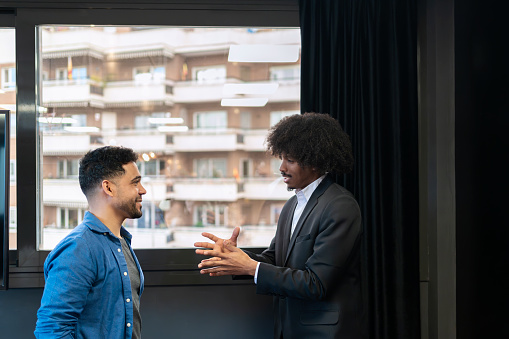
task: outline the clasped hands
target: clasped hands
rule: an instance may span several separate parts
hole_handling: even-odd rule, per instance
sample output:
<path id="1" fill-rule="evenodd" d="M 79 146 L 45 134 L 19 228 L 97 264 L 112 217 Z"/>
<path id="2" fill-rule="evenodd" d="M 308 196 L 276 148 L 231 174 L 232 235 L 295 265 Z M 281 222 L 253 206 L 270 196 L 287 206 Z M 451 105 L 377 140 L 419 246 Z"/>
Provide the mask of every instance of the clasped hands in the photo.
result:
<path id="1" fill-rule="evenodd" d="M 250 275 L 254 276 L 257 266 L 257 262 L 249 257 L 246 253 L 237 247 L 237 239 L 240 233 L 240 227 L 236 226 L 230 239 L 222 239 L 210 233 L 205 232 L 201 235 L 209 239 L 214 243 L 206 242 L 197 242 L 193 244 L 197 247 L 201 249 L 196 249 L 196 253 L 201 255 L 210 256 L 211 258 L 202 260 L 198 265 L 201 274 L 209 274 L 209 276 L 238 275 Z"/>

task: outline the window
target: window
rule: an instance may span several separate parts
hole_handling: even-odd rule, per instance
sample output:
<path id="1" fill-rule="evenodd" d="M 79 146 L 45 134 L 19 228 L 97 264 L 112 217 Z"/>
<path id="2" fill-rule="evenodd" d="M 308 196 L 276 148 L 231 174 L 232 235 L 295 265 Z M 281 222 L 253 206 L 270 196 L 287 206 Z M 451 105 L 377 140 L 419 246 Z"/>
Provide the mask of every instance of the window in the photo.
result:
<path id="1" fill-rule="evenodd" d="M 200 129 L 206 128 L 211 129 L 218 129 L 227 127 L 227 113 L 224 111 L 218 111 L 216 112 L 201 112 L 195 113 L 194 118 L 194 124 L 195 128 Z"/>
<path id="2" fill-rule="evenodd" d="M 11 159 L 10 162 L 10 183 L 15 185 L 16 181 L 16 161 L 15 159 Z"/>
<path id="3" fill-rule="evenodd" d="M 14 89 L 16 86 L 16 71 L 15 67 L 9 67 L 7 68 L 3 68 L 2 71 L 2 88 L 5 89 Z"/>
<path id="4" fill-rule="evenodd" d="M 294 110 L 290 111 L 275 111 L 270 113 L 270 125 L 273 126 L 283 118 L 291 115 L 298 114 L 301 112 Z"/>
<path id="5" fill-rule="evenodd" d="M 141 248 L 179 248 L 189 246 L 184 240 L 197 224 L 230 227 L 244 223 L 253 226 L 247 232 L 258 233 L 258 227 L 275 227 L 270 206 L 282 204 L 291 195 L 279 181 L 275 181 L 270 157 L 265 152 L 263 141 L 270 126 L 285 116 L 296 113 L 300 95 L 299 62 L 277 66 L 272 62 L 228 62 L 229 44 L 247 44 L 252 42 L 274 44 L 300 44 L 300 29 L 275 29 L 251 30 L 239 27 L 144 27 L 143 31 L 136 27 L 124 26 L 120 29 L 96 25 L 95 27 L 42 25 L 38 29 L 43 33 L 39 44 L 43 55 L 39 78 L 46 72 L 63 81 L 42 81 L 42 100 L 38 112 L 42 177 L 40 244 L 41 248 L 49 248 L 57 239 L 49 237 L 48 232 L 63 237 L 82 217 L 87 203 L 77 183 L 79 158 L 88 150 L 103 145 L 121 145 L 132 148 L 140 154 L 138 165 L 140 172 L 147 181 L 143 218 L 125 222 L 139 239 L 133 246 Z M 263 107 L 244 103 L 235 106 L 223 103 L 223 99 L 257 99 L 258 94 L 242 92 L 248 87 L 239 86 L 232 91 L 225 88 L 227 72 L 231 72 L 232 84 L 284 83 L 285 102 L 266 99 Z M 245 236 L 246 241 L 264 241 L 267 246 L 272 237 L 268 231 L 263 235 Z M 90 85 L 78 82 L 88 78 L 102 84 L 103 92 L 92 91 Z M 242 216 L 241 205 L 251 205 L 251 215 Z M 182 75 L 189 67 L 194 81 L 188 82 Z M 139 233 L 137 229 L 153 230 L 152 234 Z M 65 43 L 74 39 L 81 42 L 75 46 Z M 167 242 L 156 242 L 157 237 L 172 239 Z M 52 224 L 62 231 L 52 232 Z M 56 53 L 65 45 L 65 51 Z M 253 242 L 244 246 L 256 246 Z"/>
<path id="6" fill-rule="evenodd" d="M 17 207 L 15 206 L 10 206 L 9 211 L 9 228 L 14 229 L 16 228 L 17 222 Z"/>
<path id="7" fill-rule="evenodd" d="M 140 19 L 138 11 L 126 9 L 85 10 L 76 18 L 74 9 L 63 9 L 61 14 L 52 10 L 24 11 L 19 13 L 20 38 L 15 49 L 25 57 L 17 62 L 13 56 L 9 65 L 16 65 L 21 104 L 18 136 L 23 142 L 18 144 L 17 176 L 27 178 L 21 188 L 16 186 L 18 199 L 27 207 L 18 216 L 18 250 L 10 257 L 11 267 L 18 275 L 15 281 L 18 287 L 43 287 L 42 266 L 47 253 L 57 242 L 49 242 L 51 231 L 63 239 L 77 219 L 78 224 L 87 206 L 76 179 L 57 177 L 57 160 L 80 158 L 89 149 L 103 145 L 122 145 L 134 148 L 140 155 L 154 153 L 159 162 L 160 178 L 152 176 L 144 202 L 145 226 L 125 224 L 133 235 L 133 245 L 148 277 L 167 270 L 196 271 L 196 266 L 192 244 L 197 234 L 193 221 L 198 206 L 214 206 L 214 227 L 219 224 L 218 230 L 230 234 L 233 226 L 240 224 L 250 225 L 255 233 L 265 219 L 264 236 L 246 237 L 241 246 L 256 247 L 266 246 L 271 239 L 270 230 L 275 231 L 274 225 L 268 225 L 269 211 L 264 198 L 242 200 L 249 190 L 239 191 L 240 185 L 233 176 L 241 157 L 254 157 L 254 174 L 262 160 L 269 164 L 261 141 L 269 126 L 267 116 L 273 105 L 279 109 L 287 104 L 268 102 L 266 107 L 249 108 L 252 115 L 250 134 L 249 155 L 235 140 L 240 124 L 238 112 L 242 107 L 221 107 L 222 89 L 227 74 L 232 69 L 232 78 L 256 81 L 269 80 L 269 64 L 236 65 L 227 61 L 228 45 L 234 36 L 241 43 L 254 37 L 262 41 L 269 36 L 284 38 L 284 42 L 300 44 L 300 29 L 288 28 L 253 30 L 230 25 L 271 25 L 279 27 L 298 26 L 298 15 L 293 5 L 291 15 L 277 15 L 277 20 L 262 14 L 286 12 L 267 4 L 254 11 L 240 11 L 225 28 L 216 26 L 221 15 L 197 15 L 195 10 L 174 11 L 170 10 L 152 10 L 151 15 Z M 226 158 L 222 178 L 197 178 L 194 169 L 194 159 L 209 159 Z M 135 117 L 160 112 L 169 112 L 181 121 L 170 120 L 140 133 L 135 127 Z M 133 78 L 133 68 L 148 66 L 156 68 L 164 65 L 165 81 L 139 85 Z M 86 76 L 103 89 L 102 93 L 67 79 L 67 57 L 71 53 L 74 67 L 86 67 Z M 219 123 L 195 118 L 195 112 L 224 112 Z M 223 66 L 221 71 L 199 74 L 200 84 L 195 77 L 195 67 L 209 69 L 211 65 Z M 79 127 L 66 120 L 76 114 L 87 114 L 81 129 L 63 127 Z M 182 21 L 183 12 L 189 27 L 166 27 L 150 26 Z M 253 185 L 269 186 L 274 179 L 256 175 Z M 175 283 L 175 274 L 162 274 L 159 284 Z M 292 105 L 298 104 L 300 88 L 298 83 L 292 89 Z M 185 65 L 190 68 L 187 77 L 196 81 L 181 80 Z M 200 276 L 189 274 L 191 283 L 204 282 Z M 48 200 L 47 191 L 55 192 L 60 201 Z M 143 30 L 129 25 L 135 21 L 146 24 Z M 105 39 L 91 41 L 88 30 Z M 114 123 L 105 120 L 106 113 L 116 117 Z M 52 118 L 51 129 L 40 118 Z M 244 218 L 241 212 L 245 207 L 252 212 Z M 63 13 L 66 18 L 66 25 L 59 25 Z M 49 74 L 48 81 L 43 81 L 43 74 Z M 154 69 L 154 73 L 163 74 L 162 70 Z M 80 35 L 80 42 L 71 35 Z M 163 4 L 169 8 L 175 5 Z M 241 71 L 240 66 L 248 67 Z"/>
<path id="8" fill-rule="evenodd" d="M 194 75 L 193 79 L 197 81 L 200 84 L 224 82 L 226 78 L 226 66 L 210 66 L 206 67 L 195 67 L 193 71 L 193 75 Z"/>
<path id="9" fill-rule="evenodd" d="M 142 176 L 157 176 L 164 175 L 164 172 L 165 162 L 158 159 L 151 159 L 150 155 L 146 153 L 142 153 L 142 159 L 145 158 L 150 159 L 146 161 L 142 160 L 137 162 L 138 168 Z"/>
<path id="10" fill-rule="evenodd" d="M 209 204 L 207 205 L 200 205 L 195 208 L 194 218 L 194 222 L 195 226 L 200 226 L 198 227 L 207 226 L 223 226 L 226 222 L 225 217 L 227 208 L 225 205 L 215 204 Z"/>
<path id="11" fill-rule="evenodd" d="M 161 66 L 154 67 L 148 66 L 141 67 L 135 67 L 133 70 L 133 77 L 136 83 L 144 83 L 152 81 L 157 81 L 164 80 L 166 75 L 165 72 L 165 67 Z"/>
<path id="12" fill-rule="evenodd" d="M 10 111 L 10 137 L 9 170 L 10 184 L 6 187 L 6 191 L 9 196 L 9 249 L 17 249 L 17 221 L 16 208 L 17 204 L 16 183 L 17 172 L 16 151 L 16 65 L 15 40 L 15 29 L 11 28 L 0 28 L 0 109 L 3 110 L 5 109 Z M 5 24 L 2 21 L 0 24 Z"/>
<path id="13" fill-rule="evenodd" d="M 56 226 L 57 228 L 72 229 L 76 227 L 81 221 L 83 217 L 84 211 L 80 209 L 59 207 L 56 209 L 58 216 Z M 47 241 L 53 243 L 60 240 L 57 233 L 57 237 L 53 240 L 47 239 Z M 52 232 L 47 234 L 56 234 Z"/>
<path id="14" fill-rule="evenodd" d="M 222 178 L 226 176 L 226 159 L 216 158 L 211 159 L 197 159 L 195 162 L 195 170 L 198 178 Z"/>
<path id="15" fill-rule="evenodd" d="M 66 68 L 57 68 L 55 72 L 55 79 L 58 80 L 64 80 L 68 79 L 68 73 Z"/>
<path id="16" fill-rule="evenodd" d="M 292 65 L 292 66 L 275 67 L 271 67 L 270 70 L 270 79 L 275 81 L 284 82 L 300 81 L 300 67 L 297 67 Z"/>
<path id="17" fill-rule="evenodd" d="M 70 178 L 78 178 L 79 163 L 79 159 L 65 159 L 61 160 L 58 160 L 57 165 L 57 178 L 63 178 L 61 179 Z"/>

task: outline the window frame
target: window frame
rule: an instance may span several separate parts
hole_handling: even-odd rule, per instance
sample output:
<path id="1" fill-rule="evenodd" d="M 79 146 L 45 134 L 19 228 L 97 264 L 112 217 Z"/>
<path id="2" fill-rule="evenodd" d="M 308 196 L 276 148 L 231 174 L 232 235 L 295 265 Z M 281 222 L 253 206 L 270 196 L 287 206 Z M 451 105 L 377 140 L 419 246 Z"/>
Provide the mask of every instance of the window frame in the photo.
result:
<path id="1" fill-rule="evenodd" d="M 17 96 L 17 176 L 24 179 L 17 182 L 17 201 L 23 201 L 24 211 L 17 214 L 18 228 L 17 250 L 10 250 L 10 287 L 24 288 L 44 286 L 43 265 L 49 251 L 37 250 L 38 237 L 37 230 L 40 220 L 38 193 L 40 182 L 37 115 L 37 92 L 42 80 L 36 71 L 41 63 L 41 56 L 36 53 L 39 48 L 39 41 L 34 33 L 38 25 L 138 25 L 167 26 L 278 27 L 299 27 L 298 2 L 294 0 L 277 0 L 253 2 L 245 0 L 241 1 L 228 0 L 222 2 L 220 6 L 212 0 L 197 0 L 190 4 L 184 4 L 180 1 L 155 1 L 148 4 L 141 1 L 127 9 L 124 4 L 115 1 L 95 4 L 96 8 L 82 8 L 78 11 L 80 4 L 69 1 L 66 9 L 45 7 L 41 3 L 36 6 L 23 1 L 16 11 L 16 54 L 23 57 L 18 57 L 16 62 Z M 203 257 L 196 254 L 193 248 L 186 249 L 137 249 L 136 254 L 144 270 L 147 285 L 156 286 L 238 284 L 252 284 L 252 280 L 232 282 L 231 277 L 219 277 L 214 279 L 201 275 L 196 265 Z M 262 247 L 249 250 L 260 253 Z M 139 15 L 140 8 L 144 10 L 144 15 Z"/>

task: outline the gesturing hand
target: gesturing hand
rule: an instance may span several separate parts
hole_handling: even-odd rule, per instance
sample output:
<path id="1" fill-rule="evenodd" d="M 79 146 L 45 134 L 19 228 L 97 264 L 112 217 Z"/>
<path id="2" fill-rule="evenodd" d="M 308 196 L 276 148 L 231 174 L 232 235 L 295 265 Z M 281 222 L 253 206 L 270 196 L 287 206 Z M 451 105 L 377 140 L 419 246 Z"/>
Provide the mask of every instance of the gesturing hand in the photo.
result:
<path id="1" fill-rule="evenodd" d="M 233 245 L 229 240 L 224 240 L 220 251 L 212 250 L 197 250 L 205 253 L 202 254 L 213 256 L 212 258 L 202 260 L 198 267 L 201 269 L 200 274 L 208 274 L 211 276 L 236 275 L 250 275 L 254 276 L 257 266 L 257 262 L 249 257 L 245 252 Z"/>
<path id="2" fill-rule="evenodd" d="M 230 240 L 223 239 L 218 237 L 213 234 L 205 232 L 201 234 L 215 243 L 203 242 L 199 242 L 193 243 L 195 247 L 207 248 L 219 253 L 225 253 L 225 241 L 228 241 L 233 247 L 237 247 L 237 240 L 240 233 L 240 227 L 236 226 L 233 231 Z M 207 250 L 197 249 L 196 252 L 197 254 L 206 255 L 213 255 Z"/>

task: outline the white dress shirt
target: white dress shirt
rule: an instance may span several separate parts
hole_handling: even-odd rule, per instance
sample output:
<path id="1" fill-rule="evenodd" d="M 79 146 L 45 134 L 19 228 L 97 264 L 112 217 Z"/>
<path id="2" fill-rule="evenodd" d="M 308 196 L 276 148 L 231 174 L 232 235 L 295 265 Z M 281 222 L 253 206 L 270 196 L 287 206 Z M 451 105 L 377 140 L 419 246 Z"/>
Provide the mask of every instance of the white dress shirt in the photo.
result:
<path id="1" fill-rule="evenodd" d="M 295 191 L 297 198 L 298 202 L 293 215 L 291 231 L 290 236 L 291 237 L 296 226 L 302 214 L 302 213 L 306 206 L 309 199 L 315 190 L 325 177 L 326 174 L 319 178 L 314 181 L 303 189 L 296 189 Z M 257 279 L 260 262 L 259 262 L 256 269 L 254 279 L 255 284 L 257 283 Z"/>

